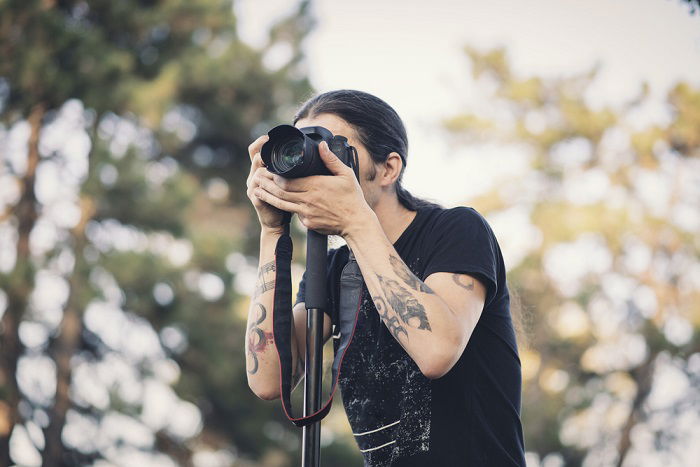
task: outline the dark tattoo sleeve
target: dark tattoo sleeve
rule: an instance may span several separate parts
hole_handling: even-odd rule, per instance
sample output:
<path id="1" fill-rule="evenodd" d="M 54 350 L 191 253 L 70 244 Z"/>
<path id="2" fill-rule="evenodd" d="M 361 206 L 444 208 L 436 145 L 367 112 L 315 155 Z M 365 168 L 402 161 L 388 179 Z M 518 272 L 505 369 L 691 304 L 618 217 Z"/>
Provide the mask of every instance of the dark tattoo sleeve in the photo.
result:
<path id="1" fill-rule="evenodd" d="M 265 331 L 259 327 L 266 319 L 266 309 L 261 303 L 254 303 L 253 307 L 258 311 L 256 319 L 252 321 L 248 327 L 248 339 L 247 343 L 248 351 L 248 355 L 251 359 L 252 363 L 252 367 L 247 370 L 249 374 L 254 374 L 258 371 L 259 367 L 258 353 L 263 352 L 266 348 L 268 343 L 272 342 L 273 338 L 273 334 Z"/>
<path id="2" fill-rule="evenodd" d="M 459 286 L 467 290 L 472 291 L 474 290 L 474 279 L 464 275 L 460 274 L 453 274 L 452 277 L 454 282 Z"/>
<path id="3" fill-rule="evenodd" d="M 390 263 L 396 275 L 400 278 L 410 287 L 414 290 L 425 293 L 434 294 L 433 290 L 423 282 L 416 277 L 405 264 L 405 263 L 394 255 L 389 256 Z"/>
<path id="4" fill-rule="evenodd" d="M 271 261 L 263 265 L 259 268 L 258 273 L 255 290 L 253 295 L 253 299 L 257 298 L 264 293 L 270 290 L 274 290 L 275 283 L 274 278 L 270 279 L 265 279 L 269 272 L 275 272 L 275 262 Z"/>
<path id="5" fill-rule="evenodd" d="M 404 327 L 400 324 L 399 319 L 395 316 L 390 316 L 388 310 L 386 303 L 383 297 L 379 296 L 374 296 L 372 299 L 380 317 L 384 322 L 390 332 L 396 340 L 400 342 L 399 336 L 402 335 L 408 340 L 408 335 Z"/>
<path id="6" fill-rule="evenodd" d="M 393 310 L 398 314 L 402 322 L 414 328 L 431 331 L 431 328 L 423 305 L 407 290 L 396 281 L 392 279 L 376 274 L 385 296 Z"/>

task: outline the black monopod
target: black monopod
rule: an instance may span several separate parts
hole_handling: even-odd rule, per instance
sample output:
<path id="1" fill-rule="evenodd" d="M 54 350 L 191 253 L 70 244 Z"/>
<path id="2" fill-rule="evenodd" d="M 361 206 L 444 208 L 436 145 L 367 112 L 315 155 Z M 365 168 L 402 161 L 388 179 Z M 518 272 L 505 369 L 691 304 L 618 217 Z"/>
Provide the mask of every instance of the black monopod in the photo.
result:
<path id="1" fill-rule="evenodd" d="M 304 416 L 309 416 L 319 411 L 321 407 L 322 369 L 323 325 L 323 311 L 327 304 L 326 277 L 327 236 L 309 229 L 307 237 L 306 282 L 305 304 L 307 309 L 304 400 Z M 320 463 L 320 435 L 321 421 L 303 427 L 302 440 L 302 466 L 307 467 L 318 467 Z"/>
<path id="2" fill-rule="evenodd" d="M 298 426 L 303 426 L 302 441 L 302 467 L 320 467 L 320 420 L 328 411 L 330 404 L 321 408 L 323 330 L 324 310 L 327 306 L 327 236 L 312 230 L 308 230 L 305 282 L 305 305 L 307 310 L 304 396 L 304 419 L 294 419 L 291 415 L 288 390 L 284 391 L 285 384 L 283 379 L 283 404 L 288 417 Z M 354 147 L 349 146 L 345 137 L 333 134 L 325 128 L 316 126 L 298 129 L 289 125 L 280 125 L 269 131 L 269 139 L 261 148 L 261 157 L 269 171 L 287 178 L 298 178 L 313 175 L 331 175 L 320 157 L 318 145 L 322 141 L 326 141 L 330 149 L 340 160 L 353 169 L 357 178 L 359 170 L 357 153 Z M 336 375 L 333 391 L 338 380 Z"/>

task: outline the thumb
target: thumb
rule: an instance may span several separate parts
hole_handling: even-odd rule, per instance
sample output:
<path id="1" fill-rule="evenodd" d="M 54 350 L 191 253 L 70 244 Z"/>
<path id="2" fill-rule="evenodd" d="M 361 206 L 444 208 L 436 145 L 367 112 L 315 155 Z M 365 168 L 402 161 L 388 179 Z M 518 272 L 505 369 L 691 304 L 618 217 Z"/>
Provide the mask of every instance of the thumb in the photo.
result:
<path id="1" fill-rule="evenodd" d="M 342 175 L 346 169 L 349 169 L 329 148 L 326 142 L 322 141 L 319 145 L 319 154 L 325 165 L 333 175 Z"/>

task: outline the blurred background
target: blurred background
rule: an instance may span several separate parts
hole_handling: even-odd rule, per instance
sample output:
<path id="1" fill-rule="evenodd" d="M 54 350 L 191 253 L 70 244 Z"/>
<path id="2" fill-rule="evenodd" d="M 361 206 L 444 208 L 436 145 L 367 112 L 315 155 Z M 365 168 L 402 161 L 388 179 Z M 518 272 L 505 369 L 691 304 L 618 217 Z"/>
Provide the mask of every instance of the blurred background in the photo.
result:
<path id="1" fill-rule="evenodd" d="M 371 92 L 391 103 L 405 120 L 411 143 L 405 180 L 410 191 L 448 206 L 471 205 L 488 217 L 504 252 L 511 287 L 522 303 L 512 311 L 518 323 L 524 385 L 522 415 L 529 466 L 691 466 L 700 458 L 700 7 L 697 0 L 533 0 L 528 2 L 279 0 L 0 0 L 0 466 L 298 466 L 301 433 L 284 418 L 279 402 L 261 402 L 247 389 L 243 348 L 248 299 L 256 278 L 258 225 L 245 194 L 249 142 L 276 124 L 289 122 L 297 105 L 316 92 L 348 87 Z M 362 465 L 338 400 L 322 427 L 323 465 Z M 303 231 L 296 225 L 296 278 L 303 269 Z"/>

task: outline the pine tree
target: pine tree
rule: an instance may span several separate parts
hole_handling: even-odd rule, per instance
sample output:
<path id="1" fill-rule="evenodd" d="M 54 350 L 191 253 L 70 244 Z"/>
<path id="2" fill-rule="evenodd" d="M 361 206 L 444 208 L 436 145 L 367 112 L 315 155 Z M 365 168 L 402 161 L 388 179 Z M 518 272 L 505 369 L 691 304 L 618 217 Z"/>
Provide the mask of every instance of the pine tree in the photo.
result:
<path id="1" fill-rule="evenodd" d="M 277 407 L 256 403 L 245 385 L 243 351 L 245 300 L 232 288 L 240 258 L 252 249 L 249 238 L 256 228 L 242 189 L 249 165 L 246 147 L 261 130 L 289 118 L 289 109 L 310 93 L 300 43 L 312 26 L 307 2 L 273 28 L 268 45 L 259 50 L 240 41 L 230 0 L 38 1 L 0 2 L 0 161 L 3 190 L 0 227 L 11 241 L 0 245 L 0 298 L 7 302 L 2 317 L 0 356 L 0 465 L 11 465 L 9 440 L 18 427 L 28 427 L 46 466 L 84 464 L 100 458 L 134 458 L 136 463 L 164 455 L 181 465 L 190 465 L 193 452 L 201 449 L 253 458 L 285 450 L 295 432 L 285 428 L 276 440 L 260 436 L 266 423 L 283 421 Z M 95 444 L 99 433 L 116 420 L 140 434 L 140 448 L 127 438 Z M 55 375 L 55 393 L 34 392 L 21 378 L 53 379 L 51 374 L 25 371 L 34 361 L 47 364 Z M 149 419 L 148 392 L 167 396 L 168 413 Z M 272 69 L 262 60 L 271 49 L 281 45 L 292 51 L 287 61 Z M 177 413 L 201 420 L 200 428 L 177 426 Z M 10 143 L 26 132 L 22 146 Z M 115 325 L 130 333 L 121 336 Z"/>

